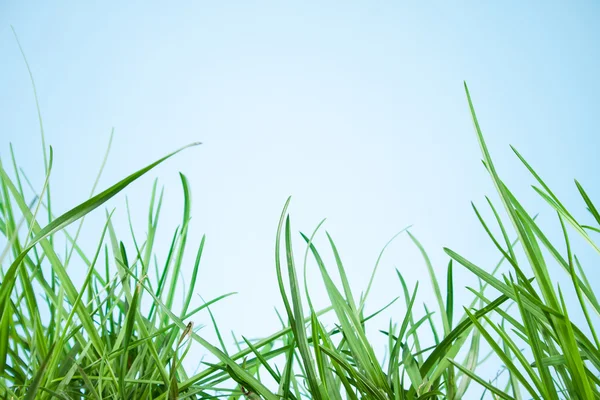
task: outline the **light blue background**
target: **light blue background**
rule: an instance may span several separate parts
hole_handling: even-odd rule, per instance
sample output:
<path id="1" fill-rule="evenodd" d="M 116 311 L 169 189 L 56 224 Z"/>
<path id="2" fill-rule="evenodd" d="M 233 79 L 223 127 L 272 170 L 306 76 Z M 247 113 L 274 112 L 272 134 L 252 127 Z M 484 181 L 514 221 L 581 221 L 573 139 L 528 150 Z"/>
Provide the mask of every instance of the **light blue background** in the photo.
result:
<path id="1" fill-rule="evenodd" d="M 280 211 L 288 195 L 292 195 L 292 228 L 309 233 L 324 216 L 327 230 L 334 236 L 356 292 L 363 290 L 379 250 L 393 234 L 408 225 L 427 248 L 442 278 L 448 261 L 441 246 L 451 247 L 489 270 L 499 257 L 475 219 L 469 201 L 484 207 L 484 195 L 495 194 L 483 167 L 461 83 L 467 80 L 484 132 L 503 177 L 533 213 L 540 211 L 559 234 L 552 212 L 532 194 L 530 178 L 508 146 L 515 145 L 579 217 L 589 220 L 571 179 L 577 177 L 595 199 L 600 198 L 597 182 L 600 83 L 599 8 L 596 2 L 217 2 L 134 2 L 105 4 L 84 2 L 38 3 L 0 2 L 0 153 L 6 165 L 11 142 L 20 163 L 38 188 L 43 184 L 43 167 L 34 101 L 28 75 L 9 25 L 15 27 L 35 75 L 48 143 L 56 150 L 52 184 L 55 212 L 63 212 L 87 198 L 112 128 L 116 139 L 101 184 L 103 188 L 174 149 L 193 141 L 205 142 L 159 167 L 127 190 L 137 232 L 143 236 L 152 176 L 166 186 L 160 237 L 161 261 L 175 226 L 180 223 L 181 193 L 177 170 L 187 174 L 193 189 L 193 218 L 187 266 L 203 232 L 208 238 L 197 291 L 206 299 L 234 290 L 240 293 L 213 308 L 222 329 L 253 337 L 269 334 L 280 326 L 272 308 L 280 305 L 273 260 L 274 237 Z M 422 300 L 434 307 L 425 267 L 416 248 L 403 235 L 385 256 L 368 306 L 371 312 L 402 293 L 393 267 L 404 273 L 410 283 L 421 280 Z M 104 215 L 96 211 L 84 230 L 84 246 L 93 250 Z M 122 236 L 128 235 L 123 194 L 109 204 L 117 209 L 117 225 Z M 384 328 L 389 317 L 400 320 L 404 306 L 401 302 L 373 328 Z M 311 274 L 311 287 L 318 304 L 326 303 L 316 275 Z M 474 281 L 457 267 L 458 287 Z M 206 313 L 196 323 L 210 324 Z M 209 327 L 200 332 L 214 339 Z M 318 242 L 327 254 L 322 234 Z M 304 254 L 299 241 L 295 254 Z"/>

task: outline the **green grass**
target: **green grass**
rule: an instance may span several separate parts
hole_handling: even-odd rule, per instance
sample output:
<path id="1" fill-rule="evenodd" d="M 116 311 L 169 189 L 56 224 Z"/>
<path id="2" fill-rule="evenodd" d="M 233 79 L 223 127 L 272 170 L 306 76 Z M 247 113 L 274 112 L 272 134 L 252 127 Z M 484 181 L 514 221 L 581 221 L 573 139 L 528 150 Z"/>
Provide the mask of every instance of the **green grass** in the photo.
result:
<path id="1" fill-rule="evenodd" d="M 101 207 L 127 186 L 186 148 L 174 152 L 130 175 L 96 195 L 97 178 L 90 199 L 61 215 L 53 215 L 49 182 L 53 159 L 52 148 L 46 149 L 41 118 L 40 123 L 47 178 L 40 189 L 33 188 L 13 157 L 0 161 L 0 230 L 3 238 L 0 253 L 0 398 L 13 399 L 122 399 L 245 398 L 256 399 L 469 399 L 480 393 L 485 398 L 520 399 L 599 399 L 600 345 L 596 331 L 600 304 L 578 258 L 573 252 L 571 235 L 578 235 L 594 253 L 600 250 L 593 236 L 600 231 L 600 213 L 579 182 L 575 185 L 589 213 L 589 225 L 579 222 L 517 151 L 516 155 L 537 182 L 533 188 L 557 217 L 551 232 L 543 229 L 502 180 L 486 145 L 468 89 L 464 87 L 485 167 L 494 185 L 501 205 L 488 200 L 492 221 L 486 221 L 477 207 L 473 209 L 498 253 L 488 256 L 498 264 L 491 272 L 450 249 L 444 249 L 448 257 L 447 273 L 438 277 L 422 244 L 407 230 L 400 232 L 420 250 L 430 278 L 434 297 L 421 313 L 415 307 L 419 284 L 412 289 L 399 271 L 396 296 L 405 302 L 405 315 L 379 329 L 388 342 L 385 358 L 377 354 L 365 329 L 374 316 L 387 312 L 387 306 L 371 314 L 364 313 L 373 278 L 357 298 L 332 237 L 318 228 L 310 235 L 300 234 L 305 243 L 303 254 L 317 263 L 330 304 L 325 310 L 314 309 L 302 270 L 292 247 L 293 233 L 287 199 L 275 236 L 276 273 L 284 309 L 281 331 L 256 342 L 242 337 L 234 354 L 228 349 L 209 306 L 229 296 L 215 298 L 198 307 L 191 307 L 205 240 L 193 246 L 187 242 L 191 207 L 188 180 L 181 174 L 184 201 L 181 226 L 174 233 L 166 259 L 160 261 L 154 252 L 162 198 L 155 182 L 151 195 L 145 237 L 137 238 L 131 230 L 133 245 L 128 247 L 113 227 L 109 210 L 94 252 L 87 253 L 81 248 L 79 236 L 85 215 Z M 472 303 L 459 305 L 454 301 L 454 270 L 465 267 L 476 279 L 478 287 L 470 288 Z M 203 363 L 198 371 L 185 370 L 183 361 L 194 344 L 202 346 L 217 361 Z M 185 250 L 197 253 L 181 306 L 174 298 L 179 291 Z M 201 311 L 210 317 L 219 342 L 215 344 L 204 339 L 193 325 Z M 75 258 L 87 268 L 84 281 L 75 283 L 67 270 Z M 495 361 L 499 375 L 491 380 L 480 368 Z M 330 246 L 319 250 L 314 244 L 315 236 L 324 234 Z M 322 253 L 331 252 L 336 265 L 326 265 Z M 564 290 L 572 291 L 577 299 L 566 304 Z M 550 264 L 563 268 L 559 276 L 551 276 Z M 336 323 L 327 326 L 322 320 L 325 314 Z M 558 233 L 563 238 L 559 244 L 550 240 Z M 75 225 L 75 235 L 66 229 Z"/>

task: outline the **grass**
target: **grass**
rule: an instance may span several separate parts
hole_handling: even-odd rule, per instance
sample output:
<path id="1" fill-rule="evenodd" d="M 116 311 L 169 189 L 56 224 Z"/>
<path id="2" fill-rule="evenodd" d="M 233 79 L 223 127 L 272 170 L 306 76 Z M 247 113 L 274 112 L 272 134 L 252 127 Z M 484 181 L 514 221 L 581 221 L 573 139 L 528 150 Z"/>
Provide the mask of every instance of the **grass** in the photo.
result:
<path id="1" fill-rule="evenodd" d="M 579 222 L 516 149 L 515 153 L 538 184 L 533 188 L 556 215 L 555 232 L 544 230 L 505 184 L 495 166 L 484 139 L 467 86 L 465 90 L 483 160 L 501 204 L 487 203 L 494 218 L 487 222 L 478 208 L 473 206 L 485 232 L 498 251 L 499 263 L 489 272 L 451 249 L 444 249 L 448 257 L 447 274 L 438 277 L 421 243 L 407 230 L 403 232 L 422 253 L 435 297 L 422 314 L 414 308 L 419 285 L 409 288 L 403 275 L 397 272 L 406 314 L 379 331 L 387 338 L 387 353 L 383 359 L 375 352 L 365 328 L 373 317 L 386 312 L 387 306 L 373 314 L 364 314 L 372 279 L 361 296 L 355 295 L 332 237 L 326 233 L 329 249 L 317 249 L 312 240 L 321 233 L 320 226 L 310 235 L 302 234 L 305 255 L 315 258 L 331 305 L 322 311 L 314 308 L 292 245 L 292 228 L 288 200 L 283 208 L 275 239 L 276 270 L 284 311 L 281 330 L 255 342 L 242 337 L 235 353 L 229 352 L 209 307 L 229 295 L 223 295 L 195 308 L 190 308 L 205 241 L 197 244 L 195 260 L 182 304 L 175 306 L 186 248 L 191 209 L 188 180 L 181 174 L 184 202 L 181 227 L 175 231 L 166 260 L 159 261 L 154 248 L 163 195 L 153 186 L 145 236 L 142 240 L 131 233 L 134 245 L 127 248 L 113 227 L 109 210 L 95 250 L 88 254 L 78 244 L 84 217 L 101 206 L 136 180 L 189 146 L 172 153 L 130 175 L 62 215 L 53 215 L 49 181 L 52 169 L 52 148 L 46 149 L 41 118 L 40 123 L 47 177 L 42 188 L 36 191 L 18 166 L 11 148 L 11 160 L 0 160 L 0 231 L 3 237 L 0 259 L 0 399 L 94 399 L 184 399 L 211 398 L 288 399 L 470 399 L 480 392 L 482 398 L 509 399 L 600 399 L 600 344 L 596 330 L 600 305 L 578 257 L 573 253 L 571 234 L 579 236 L 594 253 L 600 250 L 593 236 L 600 231 L 600 212 L 577 180 L 575 185 L 589 213 L 590 225 Z M 467 305 L 454 304 L 454 269 L 463 267 L 477 278 L 478 288 L 469 288 L 474 299 Z M 215 358 L 215 363 L 204 362 L 198 371 L 185 370 L 183 363 L 193 344 L 199 344 Z M 194 324 L 199 312 L 207 312 L 217 333 L 218 344 L 211 343 L 198 334 Z M 88 268 L 84 280 L 76 285 L 67 269 L 76 258 Z M 493 380 L 480 373 L 486 360 L 495 360 L 500 371 Z M 326 265 L 321 254 L 331 252 L 336 265 Z M 551 276 L 550 263 L 562 268 L 561 277 Z M 325 314 L 332 315 L 336 323 L 329 327 L 322 321 Z M 574 292 L 576 301 L 566 303 L 565 289 Z M 561 244 L 550 241 L 557 232 L 562 236 Z M 77 224 L 74 236 L 65 228 Z M 507 273 L 500 274 L 502 264 L 508 267 Z"/>

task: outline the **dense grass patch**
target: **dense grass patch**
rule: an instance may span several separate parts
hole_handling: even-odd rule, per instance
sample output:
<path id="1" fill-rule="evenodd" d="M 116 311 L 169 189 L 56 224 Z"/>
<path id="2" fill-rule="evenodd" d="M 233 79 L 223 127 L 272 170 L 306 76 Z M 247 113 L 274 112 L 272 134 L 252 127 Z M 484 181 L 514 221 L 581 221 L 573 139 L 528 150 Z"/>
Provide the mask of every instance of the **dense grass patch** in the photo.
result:
<path id="1" fill-rule="evenodd" d="M 87 254 L 78 243 L 82 219 L 145 174 L 183 149 L 176 151 L 134 173 L 62 215 L 53 215 L 49 185 L 53 158 L 51 147 L 44 151 L 47 178 L 41 190 L 32 188 L 14 158 L 0 162 L 0 231 L 3 237 L 0 258 L 0 397 L 9 399 L 60 398 L 122 399 L 235 398 L 292 399 L 364 399 L 471 398 L 476 391 L 490 398 L 517 399 L 591 399 L 599 397 L 600 344 L 595 330 L 600 306 L 582 265 L 572 250 L 570 234 L 580 236 L 594 253 L 600 250 L 593 236 L 600 232 L 600 214 L 580 183 L 575 184 L 589 213 L 589 225 L 578 221 L 516 149 L 515 153 L 537 182 L 534 189 L 556 214 L 555 232 L 544 231 L 505 184 L 490 155 L 466 85 L 468 104 L 485 167 L 496 188 L 500 204 L 488 203 L 494 218 L 487 222 L 476 207 L 475 212 L 498 252 L 489 257 L 501 259 L 496 270 L 486 270 L 451 249 L 445 249 L 449 260 L 446 275 L 437 277 L 424 248 L 410 232 L 405 232 L 423 254 L 435 296 L 422 314 L 415 309 L 418 285 L 411 289 L 398 271 L 401 292 L 397 294 L 405 303 L 404 317 L 379 328 L 388 341 L 386 358 L 378 357 L 364 328 L 375 314 L 367 315 L 365 309 L 371 282 L 359 297 L 353 292 L 333 239 L 327 233 L 328 249 L 317 249 L 312 240 L 320 231 L 304 236 L 305 250 L 317 263 L 331 305 L 322 311 L 314 308 L 301 278 L 302 269 L 293 252 L 289 200 L 285 203 L 275 238 L 276 271 L 285 313 L 281 315 L 283 329 L 259 341 L 242 340 L 235 354 L 229 353 L 209 308 L 227 294 L 195 308 L 190 307 L 205 239 L 193 250 L 197 253 L 182 305 L 174 300 L 181 290 L 179 283 L 190 218 L 189 186 L 185 175 L 180 175 L 184 195 L 183 222 L 173 236 L 167 258 L 159 263 L 153 251 L 163 196 L 155 187 L 151 194 L 145 238 L 133 238 L 133 246 L 127 247 L 115 231 L 109 211 L 95 251 Z M 470 304 L 454 304 L 454 268 L 465 268 L 480 281 Z M 218 360 L 193 372 L 185 369 L 182 363 L 194 342 L 202 346 Z M 209 343 L 193 328 L 197 313 L 207 310 L 217 331 L 218 343 Z M 490 356 L 500 361 L 500 374 L 493 380 L 481 378 L 477 368 Z M 88 266 L 83 282 L 75 284 L 67 268 L 74 258 Z M 563 269 L 562 276 L 552 276 L 547 265 L 552 262 Z M 567 303 L 563 292 L 567 287 L 575 293 L 576 301 Z M 328 326 L 321 321 L 324 313 L 335 316 L 335 325 Z M 336 265 L 325 265 L 323 252 L 331 252 Z M 501 263 L 508 266 L 509 273 L 498 274 Z M 73 236 L 65 228 L 79 223 Z M 560 244 L 550 240 L 558 232 L 562 237 Z"/>

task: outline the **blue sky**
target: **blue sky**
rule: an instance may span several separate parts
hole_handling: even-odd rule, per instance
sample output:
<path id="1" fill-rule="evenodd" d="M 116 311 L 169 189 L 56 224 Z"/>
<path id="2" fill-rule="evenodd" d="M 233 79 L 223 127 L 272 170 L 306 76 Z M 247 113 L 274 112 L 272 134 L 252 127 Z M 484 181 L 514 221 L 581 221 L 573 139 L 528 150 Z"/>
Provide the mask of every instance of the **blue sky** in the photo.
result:
<path id="1" fill-rule="evenodd" d="M 437 270 L 444 275 L 447 259 L 441 247 L 451 247 L 489 269 L 499 259 L 472 212 L 470 201 L 483 206 L 484 196 L 495 194 L 483 168 L 462 85 L 467 80 L 486 137 L 503 177 L 531 210 L 553 217 L 530 191 L 531 180 L 508 146 L 515 145 L 579 217 L 586 214 L 572 181 L 576 176 L 596 199 L 600 196 L 597 186 L 600 71 L 598 5 L 594 2 L 373 2 L 183 2 L 167 6 L 161 2 L 31 4 L 5 1 L 0 3 L 0 155 L 7 161 L 11 142 L 19 161 L 38 188 L 44 183 L 40 141 L 31 84 L 10 27 L 15 26 L 35 77 L 48 142 L 56 151 L 52 185 L 56 212 L 67 210 L 87 197 L 113 126 L 116 137 L 101 184 L 103 188 L 172 150 L 196 140 L 205 143 L 168 162 L 126 190 L 135 226 L 143 236 L 147 204 L 154 176 L 166 187 L 160 238 L 163 252 L 179 220 L 182 196 L 177 171 L 183 171 L 191 181 L 193 196 L 191 251 L 206 232 L 207 244 L 198 290 L 205 299 L 234 290 L 240 294 L 213 308 L 221 325 L 249 337 L 264 335 L 279 327 L 272 307 L 280 307 L 273 261 L 274 237 L 280 211 L 288 195 L 293 195 L 291 211 L 294 230 L 309 232 L 326 216 L 326 230 L 333 235 L 357 292 L 363 289 L 380 249 L 394 233 L 409 225 L 428 250 Z M 373 311 L 401 293 L 393 268 L 401 270 L 412 283 L 420 279 L 423 301 L 431 301 L 425 266 L 413 245 L 403 235 L 384 257 L 370 302 Z M 104 213 L 96 212 L 84 228 L 84 243 L 93 250 Z M 109 204 L 118 210 L 120 233 L 127 236 L 123 194 Z M 315 298 L 325 301 L 315 275 L 310 275 Z M 471 282 L 464 273 L 460 282 Z"/>

